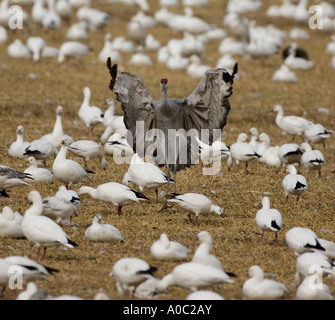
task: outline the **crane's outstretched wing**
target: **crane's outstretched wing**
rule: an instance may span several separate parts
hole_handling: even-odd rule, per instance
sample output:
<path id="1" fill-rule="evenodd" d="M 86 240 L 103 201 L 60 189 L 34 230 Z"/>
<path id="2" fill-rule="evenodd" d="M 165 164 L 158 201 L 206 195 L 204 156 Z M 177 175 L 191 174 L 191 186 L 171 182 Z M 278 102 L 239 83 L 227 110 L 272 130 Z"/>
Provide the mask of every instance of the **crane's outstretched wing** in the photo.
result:
<path id="1" fill-rule="evenodd" d="M 208 133 L 209 141 L 203 141 L 206 143 L 211 143 L 219 137 L 213 137 L 213 129 L 219 129 L 221 131 L 226 124 L 228 114 L 230 110 L 230 104 L 228 99 L 232 94 L 232 90 L 233 80 L 238 68 L 236 63 L 232 75 L 225 69 L 221 68 L 211 69 L 207 71 L 197 87 L 184 101 L 182 107 L 184 126 L 185 130 L 196 129 L 200 133 L 202 129 L 209 129 Z"/>
<path id="2" fill-rule="evenodd" d="M 106 63 L 112 77 L 109 88 L 116 94 L 116 100 L 120 102 L 124 113 L 124 121 L 126 128 L 131 132 L 127 134 L 127 140 L 131 147 L 132 146 L 134 151 L 139 153 L 139 156 L 143 157 L 144 156 L 143 152 L 138 152 L 141 150 L 137 150 L 136 146 L 141 146 L 145 152 L 148 142 L 145 141 L 145 134 L 151 129 L 156 128 L 156 119 L 154 107 L 152 103 L 153 99 L 150 95 L 148 90 L 145 85 L 142 78 L 135 74 L 125 72 L 117 73 L 117 65 L 112 65 L 109 57 Z"/>

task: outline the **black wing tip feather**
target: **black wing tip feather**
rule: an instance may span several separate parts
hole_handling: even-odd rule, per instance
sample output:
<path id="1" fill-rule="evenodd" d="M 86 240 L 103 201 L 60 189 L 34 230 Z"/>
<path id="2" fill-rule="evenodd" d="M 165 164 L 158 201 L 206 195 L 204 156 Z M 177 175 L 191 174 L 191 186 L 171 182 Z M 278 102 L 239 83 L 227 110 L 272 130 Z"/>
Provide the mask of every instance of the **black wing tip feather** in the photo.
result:
<path id="1" fill-rule="evenodd" d="M 6 191 L 5 190 L 1 190 L 0 192 L 0 196 L 10 198 L 10 197 Z"/>
<path id="2" fill-rule="evenodd" d="M 73 247 L 77 247 L 78 245 L 78 244 L 69 239 L 66 240 L 68 240 L 68 244 L 72 245 Z"/>
<path id="3" fill-rule="evenodd" d="M 149 274 L 153 276 L 154 272 L 158 271 L 157 270 L 157 267 L 153 266 L 150 266 L 150 268 L 146 270 L 141 270 L 136 273 L 139 274 Z"/>

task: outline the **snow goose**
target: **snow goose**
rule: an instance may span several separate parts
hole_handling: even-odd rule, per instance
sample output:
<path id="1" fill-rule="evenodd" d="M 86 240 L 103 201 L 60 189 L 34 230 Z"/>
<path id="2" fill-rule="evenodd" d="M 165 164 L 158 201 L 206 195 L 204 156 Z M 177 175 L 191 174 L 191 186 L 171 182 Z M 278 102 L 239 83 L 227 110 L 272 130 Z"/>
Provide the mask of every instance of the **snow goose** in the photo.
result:
<path id="1" fill-rule="evenodd" d="M 153 276 L 148 276 L 148 278 L 143 282 L 139 285 L 137 286 L 134 292 L 134 296 L 138 298 L 151 299 L 156 295 L 156 288 L 159 281 L 158 279 Z"/>
<path id="2" fill-rule="evenodd" d="M 329 258 L 332 260 L 335 260 L 335 242 L 330 241 L 325 239 L 319 238 L 319 241 L 321 245 L 325 250 L 324 254 Z"/>
<path id="3" fill-rule="evenodd" d="M 146 28 L 140 21 L 136 21 L 132 20 L 134 21 L 129 21 L 126 27 L 127 34 L 129 39 L 135 43 L 140 46 L 144 46 L 147 33 Z"/>
<path id="4" fill-rule="evenodd" d="M 157 39 L 151 34 L 148 34 L 145 39 L 145 48 L 148 50 L 155 51 L 159 50 L 161 46 L 161 42 Z"/>
<path id="5" fill-rule="evenodd" d="M 48 5 L 48 9 L 42 19 L 42 25 L 45 31 L 51 31 L 53 32 L 61 27 L 61 19 L 60 15 L 56 12 L 55 5 L 55 0 L 49 0 L 47 1 Z"/>
<path id="6" fill-rule="evenodd" d="M 333 56 L 335 55 L 335 35 L 332 35 L 331 37 L 331 41 L 327 44 L 325 52 L 330 55 Z"/>
<path id="7" fill-rule="evenodd" d="M 94 126 L 99 125 L 97 124 L 103 123 L 104 117 L 104 115 L 100 108 L 93 106 L 90 105 L 91 91 L 89 87 L 84 87 L 83 92 L 84 98 L 78 113 L 79 118 L 84 125 L 89 129 L 89 134 L 92 135 Z"/>
<path id="8" fill-rule="evenodd" d="M 212 238 L 208 231 L 202 231 L 197 234 L 197 238 L 200 243 L 200 244 L 193 255 L 192 262 L 199 263 L 212 266 L 214 267 L 222 270 L 222 266 L 221 262 L 217 257 L 210 253 L 210 252 L 212 248 Z"/>
<path id="9" fill-rule="evenodd" d="M 77 16 L 78 20 L 84 20 L 88 22 L 89 29 L 96 32 L 101 30 L 110 23 L 110 15 L 107 13 L 98 9 L 87 6 L 83 6 L 77 10 Z"/>
<path id="10" fill-rule="evenodd" d="M 334 300 L 333 296 L 330 289 L 326 284 L 322 282 L 321 276 L 318 273 L 306 276 L 302 283 L 299 286 L 296 291 L 296 296 L 297 300 Z"/>
<path id="11" fill-rule="evenodd" d="M 58 148 L 61 144 L 61 142 L 65 137 L 69 142 L 70 143 L 74 141 L 74 139 L 68 135 L 64 134 L 63 126 L 62 123 L 62 119 L 64 112 L 63 107 L 61 106 L 57 106 L 56 111 L 56 119 L 52 133 L 42 136 L 42 139 L 45 139 L 49 141 L 56 148 Z"/>
<path id="12" fill-rule="evenodd" d="M 274 72 L 272 79 L 273 82 L 287 82 L 296 83 L 298 82 L 298 78 L 296 74 L 292 71 L 291 71 L 287 65 L 283 64 L 284 65 L 281 65 L 279 69 Z"/>
<path id="13" fill-rule="evenodd" d="M 7 166 L 1 165 L 0 166 L 0 191 L 1 189 L 0 195 L 2 196 L 9 197 L 7 193 L 6 194 L 6 189 L 8 189 L 16 187 L 25 185 L 29 185 L 30 184 L 26 182 L 23 180 L 27 178 L 32 180 L 32 178 L 30 174 L 21 172 Z"/>
<path id="14" fill-rule="evenodd" d="M 37 139 L 32 141 L 29 146 L 25 150 L 24 156 L 33 156 L 38 160 L 43 160 L 44 162 L 45 167 L 46 165 L 46 160 L 47 160 L 53 157 L 57 157 L 58 151 L 52 144 L 52 143 L 45 139 L 40 138 L 42 139 Z"/>
<path id="15" fill-rule="evenodd" d="M 259 132 L 257 128 L 255 127 L 251 127 L 248 133 L 248 134 L 250 137 L 250 139 L 249 144 L 254 148 L 255 152 L 258 152 L 258 146 Z"/>
<path id="16" fill-rule="evenodd" d="M 55 10 L 57 13 L 61 18 L 62 19 L 67 22 L 71 22 L 70 21 L 72 17 L 72 7 L 69 1 L 67 0 L 57 0 L 55 6 Z"/>
<path id="17" fill-rule="evenodd" d="M 300 149 L 303 153 L 301 159 L 301 163 L 307 172 L 311 170 L 318 170 L 318 173 L 320 179 L 321 177 L 321 172 L 322 168 L 325 163 L 325 160 L 323 154 L 318 150 L 312 150 L 312 147 L 307 143 L 305 142 L 300 145 Z"/>
<path id="18" fill-rule="evenodd" d="M 56 222 L 60 224 L 62 220 L 70 218 L 70 227 L 72 223 L 73 216 L 76 216 L 80 205 L 80 200 L 79 196 L 76 191 L 72 190 L 67 190 L 65 186 L 60 186 L 58 190 L 54 196 L 47 197 L 42 200 L 43 205 L 43 209 L 42 214 L 48 217 L 56 220 Z"/>
<path id="19" fill-rule="evenodd" d="M 128 257 L 130 258 L 122 258 L 116 261 L 113 267 L 112 271 L 112 275 L 116 282 L 117 289 L 122 299 L 128 299 L 133 296 L 137 286 L 138 286 L 149 278 L 153 276 L 153 274 L 158 268 L 151 266 L 145 261 L 139 258 Z"/>
<path id="20" fill-rule="evenodd" d="M 70 248 L 72 248 L 79 245 L 69 239 L 66 234 L 60 226 L 48 217 L 42 215 L 43 207 L 41 195 L 38 191 L 34 190 L 28 193 L 28 200 L 33 203 L 30 208 L 26 210 L 22 223 L 22 229 L 24 234 L 27 239 L 37 245 L 37 261 L 40 257 L 40 249 L 43 248 L 44 252 L 41 261 L 45 258 L 47 247 L 53 246 L 63 245 Z"/>
<path id="21" fill-rule="evenodd" d="M 28 48 L 24 45 L 20 39 L 15 39 L 7 48 L 7 55 L 12 58 L 22 58 L 29 59 L 31 58 L 31 54 Z"/>
<path id="22" fill-rule="evenodd" d="M 138 21 L 146 28 L 153 28 L 157 26 L 157 22 L 155 18 L 145 14 L 144 11 L 140 10 L 131 18 L 131 21 Z"/>
<path id="23" fill-rule="evenodd" d="M 177 286 L 189 289 L 189 290 L 194 291 L 221 283 L 226 282 L 231 283 L 235 282 L 224 271 L 209 265 L 205 265 L 200 263 L 191 262 L 187 262 L 176 266 L 171 273 L 164 276 L 159 282 L 156 289 L 158 293 L 164 291 L 171 286 Z"/>
<path id="24" fill-rule="evenodd" d="M 101 169 L 105 170 L 107 167 L 108 163 L 105 157 L 104 151 L 102 150 L 101 145 L 102 144 L 91 140 L 78 140 L 69 144 L 69 151 L 73 154 L 80 158 L 84 159 L 84 166 L 85 170 L 89 170 L 88 168 L 88 164 L 87 164 L 89 160 L 95 158 L 99 158 L 100 164 Z"/>
<path id="25" fill-rule="evenodd" d="M 130 163 L 134 152 L 132 148 L 128 143 L 125 134 L 119 130 L 116 131 L 118 132 L 116 132 L 109 137 L 107 142 L 104 147 L 104 151 L 108 154 L 112 156 L 116 164 Z"/>
<path id="26" fill-rule="evenodd" d="M 193 9 L 189 7 L 185 7 L 184 10 L 184 15 L 182 18 L 182 24 L 180 25 L 177 24 L 177 28 L 179 31 L 186 32 L 197 35 L 197 34 L 201 34 L 210 30 L 211 28 L 209 24 L 205 21 L 200 18 L 194 16 L 194 14 Z M 176 26 L 173 26 L 173 21 L 171 21 L 170 25 L 173 29 Z"/>
<path id="27" fill-rule="evenodd" d="M 285 235 L 285 239 L 287 246 L 293 250 L 296 257 L 303 253 L 307 252 L 320 250 L 325 252 L 325 250 L 321 245 L 317 236 L 311 229 L 302 227 L 294 227 L 287 231 Z"/>
<path id="28" fill-rule="evenodd" d="M 58 63 L 62 63 L 64 62 L 66 58 L 74 58 L 78 60 L 79 60 L 84 56 L 88 54 L 91 50 L 91 48 L 77 41 L 66 41 L 60 46 L 59 51 L 58 57 L 57 59 Z"/>
<path id="29" fill-rule="evenodd" d="M 188 218 L 192 224 L 191 213 L 195 214 L 195 225 L 199 224 L 198 223 L 198 217 L 201 213 L 201 215 L 206 215 L 210 213 L 214 213 L 224 218 L 223 212 L 223 208 L 219 206 L 212 204 L 211 200 L 202 194 L 196 193 L 192 193 L 178 194 L 172 193 L 174 194 L 168 195 L 168 201 L 177 204 L 182 208 L 188 212 Z"/>
<path id="30" fill-rule="evenodd" d="M 307 182 L 304 176 L 297 174 L 297 170 L 296 169 L 293 165 L 289 165 L 286 169 L 287 174 L 284 178 L 282 182 L 283 187 L 286 199 L 287 202 L 289 195 L 293 195 L 297 196 L 297 202 L 304 192 L 306 191 L 307 187 Z"/>
<path id="31" fill-rule="evenodd" d="M 185 300 L 224 300 L 224 298 L 219 294 L 215 292 L 207 290 L 199 290 L 194 292 L 193 292 L 188 295 Z"/>
<path id="32" fill-rule="evenodd" d="M 290 164 L 298 164 L 300 168 L 302 153 L 300 149 L 299 145 L 298 145 L 294 143 L 286 143 L 280 146 L 279 147 L 278 152 L 278 156 L 281 162 L 284 166 L 285 167 Z"/>
<path id="33" fill-rule="evenodd" d="M 40 60 L 42 51 L 46 44 L 44 39 L 40 37 L 29 37 L 27 40 L 27 44 L 26 42 L 27 47 L 32 54 L 33 61 L 35 61 L 35 62 Z"/>
<path id="34" fill-rule="evenodd" d="M 116 207 L 114 213 L 120 215 L 123 206 L 128 205 L 139 202 L 139 200 L 150 200 L 142 194 L 122 184 L 114 182 L 105 183 L 100 185 L 95 189 L 91 187 L 85 186 L 81 187 L 78 192 L 79 195 L 85 194 L 89 194 L 94 199 L 106 202 L 111 203 Z"/>
<path id="35" fill-rule="evenodd" d="M 311 145 L 312 146 L 317 143 L 322 143 L 324 148 L 325 148 L 325 143 L 328 138 L 333 134 L 333 131 L 329 130 L 326 129 L 323 125 L 319 124 L 311 124 L 305 131 L 304 133 L 308 141 Z"/>
<path id="36" fill-rule="evenodd" d="M 307 51 L 299 47 L 298 47 L 297 43 L 292 43 L 287 46 L 287 47 L 283 49 L 282 54 L 282 59 L 285 60 L 289 55 L 290 54 L 290 50 L 294 51 L 294 56 L 297 57 L 302 58 L 306 60 L 309 60 L 309 57 Z M 302 30 L 301 28 L 300 30 Z"/>
<path id="37" fill-rule="evenodd" d="M 263 244 L 263 240 L 264 232 L 273 232 L 275 233 L 275 237 L 274 244 L 278 244 L 278 232 L 281 230 L 282 226 L 282 217 L 280 212 L 276 209 L 270 208 L 270 200 L 269 198 L 265 196 L 262 200 L 262 207 L 261 209 L 257 211 L 255 219 L 256 223 L 260 230 L 261 234 L 261 241 Z"/>
<path id="38" fill-rule="evenodd" d="M 264 273 L 262 269 L 257 265 L 253 265 L 248 269 L 248 274 L 250 278 L 245 281 L 242 286 L 242 294 L 245 299 L 278 299 L 284 296 L 284 294 L 288 292 L 288 287 L 282 283 L 271 279 L 264 278 Z"/>
<path id="39" fill-rule="evenodd" d="M 5 28 L 2 26 L 0 26 L 0 44 L 3 44 L 7 42 L 8 40 L 8 36 L 6 28 Z"/>
<path id="40" fill-rule="evenodd" d="M 139 188 L 141 192 L 147 189 L 155 189 L 156 197 L 156 204 L 158 201 L 158 188 L 159 188 L 168 183 L 168 178 L 164 172 L 155 165 L 151 163 L 146 162 L 135 153 L 132 157 L 130 165 L 128 169 L 128 177 L 132 183 L 136 184 Z M 169 180 L 173 182 L 172 178 Z"/>
<path id="41" fill-rule="evenodd" d="M 301 284 L 302 280 L 310 274 L 315 273 L 312 271 L 316 271 L 316 267 L 322 268 L 323 277 L 330 274 L 335 275 L 335 265 L 331 259 L 329 258 L 322 252 L 316 251 L 318 252 L 306 252 L 299 255 L 296 259 L 296 269 L 295 280 L 297 285 Z"/>
<path id="42" fill-rule="evenodd" d="M 9 256 L 5 258 L 5 260 L 13 265 L 21 266 L 22 270 L 22 281 L 24 285 L 26 285 L 30 282 L 41 280 L 47 280 L 47 277 L 58 271 L 59 270 L 42 265 L 31 259 L 26 256 Z"/>
<path id="43" fill-rule="evenodd" d="M 87 31 L 88 25 L 86 21 L 79 21 L 79 22 L 72 24 L 68 30 L 67 31 L 65 36 L 66 40 L 77 41 L 87 40 L 88 39 L 88 35 Z"/>
<path id="44" fill-rule="evenodd" d="M 211 68 L 210 67 L 206 65 L 202 65 L 201 62 L 200 58 L 196 55 L 192 55 L 190 58 L 190 64 L 188 65 L 186 70 L 189 76 L 190 75 L 192 77 L 203 77 L 207 70 Z"/>
<path id="45" fill-rule="evenodd" d="M 32 5 L 31 16 L 32 20 L 36 23 L 42 25 L 43 18 L 46 14 L 48 11 L 48 9 L 44 7 L 44 0 L 35 0 L 33 6 Z"/>
<path id="46" fill-rule="evenodd" d="M 277 112 L 276 118 L 275 121 L 278 127 L 284 132 L 292 135 L 292 141 L 294 141 L 296 135 L 302 136 L 311 123 L 311 122 L 301 117 L 295 116 L 294 115 L 284 116 L 284 110 L 282 106 L 280 105 L 275 105 L 272 110 L 273 112 Z"/>
<path id="47" fill-rule="evenodd" d="M 7 238 L 23 238 L 25 237 L 23 233 L 21 225 L 22 223 L 23 217 L 20 213 L 16 211 L 14 212 L 10 207 L 6 206 L 4 206 L 0 215 L 0 237 Z"/>
<path id="48" fill-rule="evenodd" d="M 152 66 L 153 64 L 152 60 L 149 55 L 147 55 L 142 52 L 139 52 L 132 55 L 129 61 L 129 64 L 134 65 L 143 66 L 141 65 Z"/>
<path id="49" fill-rule="evenodd" d="M 66 185 L 67 189 L 71 188 L 72 184 L 76 184 L 80 183 L 84 179 L 90 177 L 85 169 L 78 163 L 70 159 L 66 158 L 69 146 L 69 142 L 65 138 L 61 144 L 61 148 L 58 154 L 53 163 L 52 167 L 52 171 L 56 179 L 62 182 Z"/>
<path id="50" fill-rule="evenodd" d="M 279 146 L 271 146 L 270 143 L 270 137 L 264 132 L 259 135 L 258 141 L 259 145 L 257 153 L 262 157 L 258 159 L 260 163 L 264 163 L 266 165 L 270 167 L 275 167 L 276 171 L 277 174 L 282 166 L 282 162 L 279 157 Z"/>
<path id="51" fill-rule="evenodd" d="M 187 259 L 189 251 L 185 246 L 178 242 L 174 241 L 170 241 L 166 233 L 162 233 L 159 240 L 155 241 L 150 248 L 150 252 L 151 256 L 154 260 L 183 260 Z"/>
<path id="52" fill-rule="evenodd" d="M 53 180 L 54 174 L 47 169 L 45 168 L 40 168 L 39 169 L 37 160 L 32 156 L 28 157 L 26 162 L 29 166 L 28 168 L 24 170 L 24 173 L 28 173 L 33 178 L 32 182 L 37 183 L 51 183 Z M 30 181 L 28 180 L 30 179 L 25 179 L 26 182 Z"/>
<path id="53" fill-rule="evenodd" d="M 251 39 L 247 46 L 247 51 L 251 58 L 256 59 L 260 59 L 261 62 L 264 66 L 264 61 L 271 56 L 279 52 L 277 46 L 268 41 L 266 41 L 266 39 L 262 37 L 251 37 Z"/>
<path id="54" fill-rule="evenodd" d="M 30 142 L 24 141 L 24 130 L 23 126 L 19 125 L 17 128 L 16 132 L 17 136 L 16 141 L 13 142 L 10 146 L 8 150 L 8 154 L 12 157 L 21 159 L 26 158 L 23 154 L 25 153 L 25 149 L 29 147 L 30 146 Z"/>
<path id="55" fill-rule="evenodd" d="M 308 70 L 314 68 L 314 62 L 310 60 L 307 60 L 301 57 L 296 57 L 295 55 L 295 51 L 291 46 L 289 49 L 289 54 L 285 60 L 284 59 L 284 64 L 288 66 L 289 68 L 293 69 Z"/>
<path id="56" fill-rule="evenodd" d="M 253 161 L 253 160 L 261 157 L 247 141 L 248 138 L 246 133 L 240 133 L 235 143 L 233 143 L 230 147 L 230 155 L 228 159 L 228 170 L 230 170 L 233 165 L 234 161 L 237 165 L 237 169 L 239 166 L 240 162 L 244 162 L 246 167 L 245 168 L 246 173 L 248 173 L 248 166 L 249 162 Z"/>
<path id="57" fill-rule="evenodd" d="M 87 240 L 100 242 L 113 240 L 122 241 L 124 240 L 123 236 L 119 230 L 115 226 L 108 224 L 104 224 L 102 219 L 102 215 L 97 213 L 93 219 L 92 225 L 87 228 L 85 232 L 85 237 Z"/>
<path id="58" fill-rule="evenodd" d="M 222 55 L 222 57 L 217 61 L 216 68 L 224 68 L 229 70 L 229 71 L 233 70 L 234 67 L 237 61 L 231 56 L 233 55 L 229 53 L 225 53 L 227 54 Z"/>
<path id="59" fill-rule="evenodd" d="M 122 62 L 122 57 L 118 51 L 113 48 L 113 44 L 111 40 L 111 34 L 109 33 L 108 32 L 105 36 L 103 48 L 101 50 L 98 55 L 98 58 L 100 62 L 106 63 L 108 57 L 110 57 L 113 62 L 116 63 L 121 64 Z"/>

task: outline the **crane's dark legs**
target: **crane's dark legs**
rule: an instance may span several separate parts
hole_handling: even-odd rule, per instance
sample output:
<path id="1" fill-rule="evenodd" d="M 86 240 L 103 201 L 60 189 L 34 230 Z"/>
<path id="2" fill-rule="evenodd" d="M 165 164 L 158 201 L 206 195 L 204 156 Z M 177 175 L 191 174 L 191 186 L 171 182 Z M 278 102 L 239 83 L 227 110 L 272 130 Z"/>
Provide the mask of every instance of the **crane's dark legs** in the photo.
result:
<path id="1" fill-rule="evenodd" d="M 167 208 L 169 208 L 167 204 L 167 197 L 169 193 L 169 187 L 171 174 L 170 176 L 170 169 L 168 164 L 167 166 L 167 181 L 168 179 L 166 193 L 164 202 L 163 207 L 159 210 L 159 214 L 160 213 L 164 212 Z"/>

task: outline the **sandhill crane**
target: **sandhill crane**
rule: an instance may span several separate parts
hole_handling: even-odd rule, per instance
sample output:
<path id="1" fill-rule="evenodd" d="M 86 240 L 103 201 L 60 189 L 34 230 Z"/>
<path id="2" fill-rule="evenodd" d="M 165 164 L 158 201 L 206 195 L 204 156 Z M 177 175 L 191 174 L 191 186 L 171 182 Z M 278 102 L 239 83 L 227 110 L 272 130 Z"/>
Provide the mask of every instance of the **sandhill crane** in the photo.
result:
<path id="1" fill-rule="evenodd" d="M 125 72 L 117 73 L 117 64 L 112 65 L 111 59 L 107 58 L 107 66 L 112 77 L 109 87 L 116 95 L 116 99 L 120 102 L 124 113 L 124 120 L 128 133 L 127 139 L 133 147 L 134 151 L 142 158 L 149 156 L 161 167 L 166 165 L 167 169 L 168 182 L 170 178 L 170 173 L 173 172 L 174 180 L 177 171 L 183 170 L 198 162 L 198 144 L 196 140 L 196 136 L 200 137 L 201 131 L 201 140 L 211 143 L 219 138 L 223 127 L 225 126 L 230 108 L 229 98 L 232 94 L 233 80 L 238 68 L 237 63 L 231 75 L 226 69 L 221 68 L 211 69 L 207 71 L 194 91 L 187 98 L 167 98 L 168 79 L 161 78 L 161 99 L 156 101 L 153 100 L 141 77 L 135 74 Z M 165 202 L 161 212 L 167 208 L 167 198 Z M 174 192 L 177 187 L 174 181 Z M 167 195 L 169 190 L 169 182 L 167 188 Z"/>

